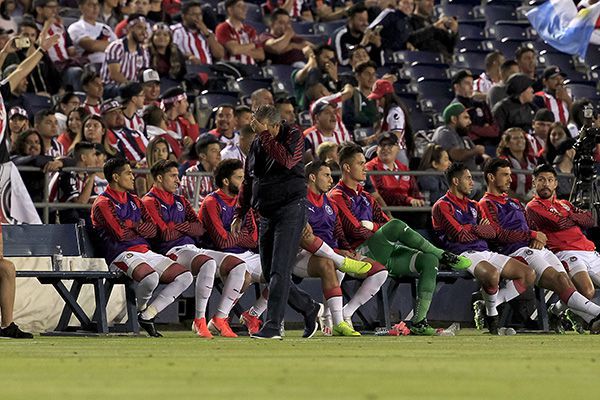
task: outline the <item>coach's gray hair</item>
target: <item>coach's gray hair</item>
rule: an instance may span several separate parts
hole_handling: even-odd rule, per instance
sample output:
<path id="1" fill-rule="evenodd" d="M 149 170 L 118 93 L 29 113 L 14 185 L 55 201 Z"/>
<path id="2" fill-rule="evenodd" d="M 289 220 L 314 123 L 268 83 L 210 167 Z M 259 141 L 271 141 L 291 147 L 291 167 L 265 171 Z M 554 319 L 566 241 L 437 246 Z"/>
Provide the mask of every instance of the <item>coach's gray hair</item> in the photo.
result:
<path id="1" fill-rule="evenodd" d="M 273 105 L 262 105 L 255 111 L 254 115 L 257 121 L 264 122 L 270 125 L 274 125 L 281 122 L 281 117 L 280 113 L 277 108 Z"/>

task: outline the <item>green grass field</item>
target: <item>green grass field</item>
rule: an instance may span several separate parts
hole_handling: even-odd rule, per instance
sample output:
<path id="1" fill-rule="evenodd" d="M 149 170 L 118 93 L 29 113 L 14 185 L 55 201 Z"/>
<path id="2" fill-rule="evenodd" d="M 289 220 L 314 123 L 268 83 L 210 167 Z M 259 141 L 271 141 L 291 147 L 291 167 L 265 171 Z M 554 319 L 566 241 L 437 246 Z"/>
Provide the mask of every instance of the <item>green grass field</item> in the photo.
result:
<path id="1" fill-rule="evenodd" d="M 520 335 L 509 337 L 491 337 L 472 330 L 463 330 L 455 337 L 397 337 L 325 338 L 301 339 L 299 331 L 289 332 L 284 341 L 256 341 L 249 338 L 202 340 L 187 332 L 166 332 L 166 338 L 154 339 L 144 337 L 70 338 L 37 337 L 32 341 L 0 340 L 0 399 L 186 399 L 343 399 L 381 399 L 404 398 L 427 399 L 535 399 L 596 398 L 600 383 L 600 336 L 581 335 Z"/>

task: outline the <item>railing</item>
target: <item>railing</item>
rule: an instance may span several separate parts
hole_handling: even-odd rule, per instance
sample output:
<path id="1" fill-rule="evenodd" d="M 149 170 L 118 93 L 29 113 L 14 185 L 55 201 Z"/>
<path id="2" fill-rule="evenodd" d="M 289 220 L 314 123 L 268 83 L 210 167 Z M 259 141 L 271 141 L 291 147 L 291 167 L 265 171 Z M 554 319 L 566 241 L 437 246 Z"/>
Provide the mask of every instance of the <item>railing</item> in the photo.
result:
<path id="1" fill-rule="evenodd" d="M 49 185 L 50 177 L 57 172 L 53 172 L 44 174 L 44 202 L 34 202 L 34 207 L 43 209 L 43 222 L 48 224 L 49 220 L 50 210 L 71 209 L 91 209 L 91 204 L 84 204 L 53 202 L 49 202 Z M 385 175 L 408 176 L 438 176 L 445 175 L 441 172 L 433 171 L 368 171 L 366 175 Z M 432 206 L 415 207 L 407 206 L 385 206 L 382 210 L 393 212 L 431 212 Z M 102 172 L 102 168 L 89 168 L 65 167 L 60 171 L 69 172 Z M 198 210 L 200 205 L 200 185 L 196 184 L 193 196 L 191 203 L 195 210 Z M 211 176 L 211 173 L 198 171 L 186 173 L 187 176 L 193 177 L 197 180 L 205 176 Z M 18 166 L 18 171 L 29 172 L 41 172 L 41 168 L 26 166 Z M 133 172 L 138 175 L 149 174 L 150 170 L 146 168 L 144 169 L 134 169 Z M 518 174 L 531 175 L 533 171 L 527 170 L 512 170 L 512 172 Z M 472 171 L 472 175 L 477 178 L 483 178 L 483 173 L 479 171 Z M 558 176 L 575 177 L 571 174 L 559 173 Z M 332 171 L 332 175 L 340 175 L 340 171 Z"/>

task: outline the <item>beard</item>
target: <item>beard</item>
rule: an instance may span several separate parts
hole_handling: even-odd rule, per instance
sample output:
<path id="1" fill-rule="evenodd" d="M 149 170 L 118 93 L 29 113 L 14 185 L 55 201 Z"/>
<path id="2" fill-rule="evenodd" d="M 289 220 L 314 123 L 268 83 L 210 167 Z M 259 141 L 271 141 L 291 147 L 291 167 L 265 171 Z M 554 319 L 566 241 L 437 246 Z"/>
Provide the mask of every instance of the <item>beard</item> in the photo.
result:
<path id="1" fill-rule="evenodd" d="M 239 193 L 239 188 L 233 184 L 231 182 L 228 186 L 228 191 L 234 195 L 238 195 Z"/>
<path id="2" fill-rule="evenodd" d="M 551 190 L 547 189 L 542 189 L 539 191 L 537 191 L 537 194 L 540 198 L 545 200 L 551 198 L 553 193 Z"/>
<path id="3" fill-rule="evenodd" d="M 470 130 L 470 125 L 466 127 L 458 126 L 457 124 L 456 129 L 457 133 L 461 136 L 467 136 Z"/>

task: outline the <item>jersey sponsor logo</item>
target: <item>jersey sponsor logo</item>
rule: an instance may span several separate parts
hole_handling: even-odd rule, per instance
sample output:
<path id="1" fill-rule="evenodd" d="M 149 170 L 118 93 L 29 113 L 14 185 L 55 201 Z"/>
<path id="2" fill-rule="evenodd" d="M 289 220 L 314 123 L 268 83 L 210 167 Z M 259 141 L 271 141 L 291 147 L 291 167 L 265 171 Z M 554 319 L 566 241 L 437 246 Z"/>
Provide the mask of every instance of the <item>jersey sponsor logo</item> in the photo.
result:
<path id="1" fill-rule="evenodd" d="M 183 204 L 180 202 L 176 201 L 176 206 L 178 211 L 183 211 Z"/>
<path id="2" fill-rule="evenodd" d="M 133 256 L 133 254 L 131 253 L 127 253 L 125 257 L 128 258 L 132 258 Z"/>
<path id="3" fill-rule="evenodd" d="M 310 212 L 314 213 L 315 211 L 314 207 L 308 206 L 307 207 L 310 211 Z"/>
<path id="4" fill-rule="evenodd" d="M 324 208 L 325 208 L 326 213 L 329 215 L 333 215 L 333 211 L 331 207 L 327 204 L 326 204 Z"/>

